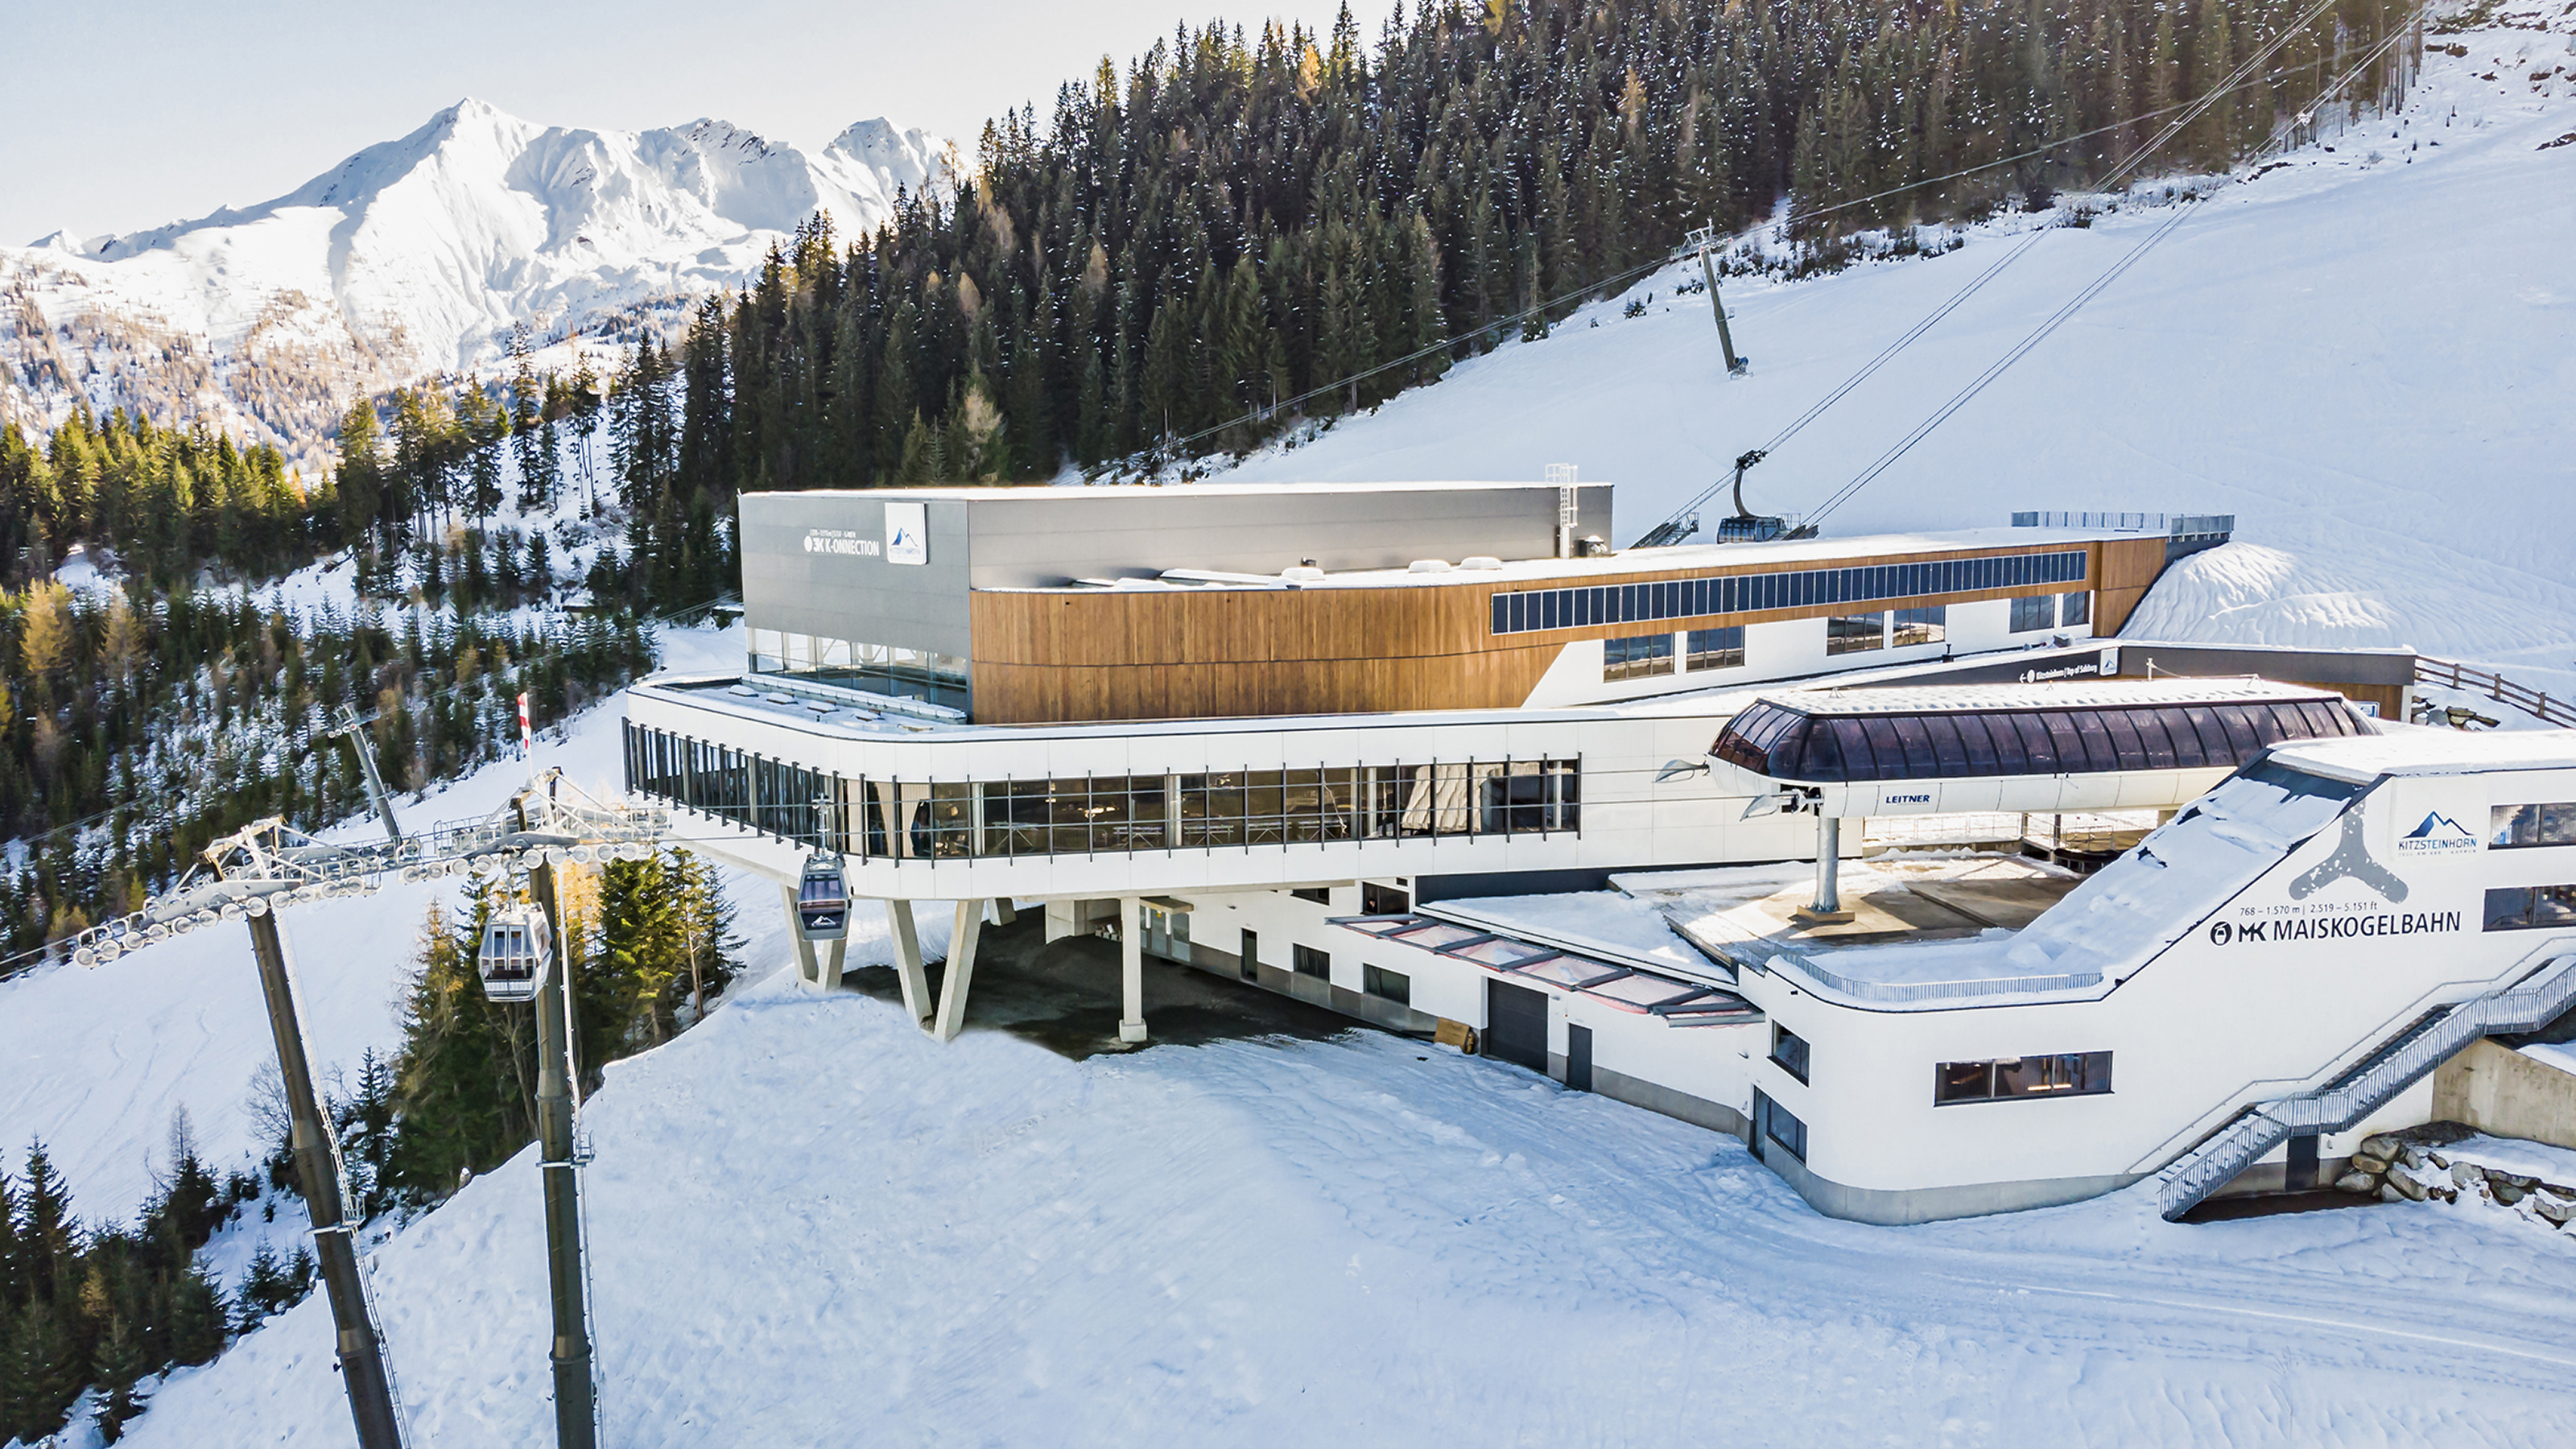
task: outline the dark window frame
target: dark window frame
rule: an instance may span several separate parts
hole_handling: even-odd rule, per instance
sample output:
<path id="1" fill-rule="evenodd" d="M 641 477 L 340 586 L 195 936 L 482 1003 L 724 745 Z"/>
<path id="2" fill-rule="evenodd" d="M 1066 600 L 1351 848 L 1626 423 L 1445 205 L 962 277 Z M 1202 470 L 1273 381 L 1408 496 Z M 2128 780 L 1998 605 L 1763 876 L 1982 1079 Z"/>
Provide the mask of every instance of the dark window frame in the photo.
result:
<path id="1" fill-rule="evenodd" d="M 1766 1059 L 1803 1085 L 1809 1084 L 1812 1059 L 1811 1045 L 1802 1037 L 1775 1021 L 1771 1048 Z"/>

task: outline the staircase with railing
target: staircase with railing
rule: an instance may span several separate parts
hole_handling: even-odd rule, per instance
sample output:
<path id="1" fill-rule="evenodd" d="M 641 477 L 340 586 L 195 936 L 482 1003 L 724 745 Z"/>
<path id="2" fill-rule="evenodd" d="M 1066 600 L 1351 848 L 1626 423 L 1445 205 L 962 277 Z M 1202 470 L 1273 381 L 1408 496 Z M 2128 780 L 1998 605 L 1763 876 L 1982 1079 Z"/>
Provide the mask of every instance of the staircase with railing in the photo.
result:
<path id="1" fill-rule="evenodd" d="M 2495 1033 L 2533 1030 L 2576 1008 L 2576 953 L 2557 954 L 2509 989 L 2424 1013 L 2331 1081 L 2301 1095 L 2252 1106 L 2170 1165 L 2161 1178 L 2160 1209 L 2165 1220 L 2177 1220 L 2290 1137 L 2348 1130 L 2479 1037 Z"/>

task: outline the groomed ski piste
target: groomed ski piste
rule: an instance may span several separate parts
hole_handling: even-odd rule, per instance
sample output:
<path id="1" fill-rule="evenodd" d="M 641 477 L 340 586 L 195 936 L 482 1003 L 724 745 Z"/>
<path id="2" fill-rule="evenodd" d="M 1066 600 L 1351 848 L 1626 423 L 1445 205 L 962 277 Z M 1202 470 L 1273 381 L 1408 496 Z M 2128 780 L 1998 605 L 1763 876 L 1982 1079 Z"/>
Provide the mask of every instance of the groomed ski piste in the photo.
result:
<path id="1" fill-rule="evenodd" d="M 944 1048 L 874 997 L 798 989 L 773 886 L 733 880 L 751 971 L 704 1024 L 609 1071 L 583 1114 L 595 1335 L 607 1442 L 679 1446 L 784 1443 L 1790 1442 L 2551 1443 L 2576 1419 L 2576 1237 L 2463 1201 L 2172 1226 L 2158 1216 L 2153 1183 L 2077 1206 L 1892 1230 L 1821 1218 L 1735 1141 L 1502 1066 L 1359 1028 L 1324 1041 L 1235 1040 L 1073 1060 L 974 1024 Z M 2405 643 L 2561 693 L 2576 676 L 2576 590 L 2564 581 L 2576 486 L 2563 420 L 2576 414 L 2576 145 L 2539 148 L 2576 128 L 2576 10 L 2549 25 L 2447 35 L 2406 115 L 2213 198 L 2166 244 L 1829 523 L 1835 532 L 1997 522 L 2012 507 L 2236 512 L 2238 542 L 2171 569 L 2132 632 L 2249 642 Z M 1651 509 L 1683 498 L 1950 292 L 2012 232 L 1998 224 L 1953 253 L 1732 295 L 1754 376 L 1719 390 L 1702 296 L 1624 319 L 1615 299 L 1234 477 L 1520 476 L 1567 459 Z M 131 1218 L 179 1105 L 219 1170 L 261 1146 L 244 1101 L 270 1051 L 245 936 L 215 929 L 88 971 L 56 965 L 0 985 L 0 1143 L 44 1137 L 87 1219 Z M 533 1150 L 371 1244 L 370 1281 L 414 1444 L 516 1446 L 550 1441 L 542 1220 Z M 1755 477 L 1755 503 L 1787 510 L 1843 481 L 2113 259 L 2154 217 L 2117 212 L 2053 236 Z M 203 1367 L 171 1375 L 123 1441 L 140 1446 L 344 1445 L 350 1422 L 318 1292 Z M 286 919 L 317 1063 L 344 1071 L 399 1040 L 399 997 L 433 884 L 301 908 Z M 615 781 L 616 704 L 539 743 L 537 762 L 588 786 Z M 508 764 L 402 807 L 422 823 L 484 814 L 526 778 Z M 668 667 L 738 665 L 738 632 L 669 630 Z M 210 1248 L 229 1281 L 256 1235 L 295 1236 L 293 1199 Z M 2576 1155 L 2516 1142 L 2482 1150 L 2564 1182 Z M 860 914 L 851 963 L 890 962 L 883 919 Z"/>

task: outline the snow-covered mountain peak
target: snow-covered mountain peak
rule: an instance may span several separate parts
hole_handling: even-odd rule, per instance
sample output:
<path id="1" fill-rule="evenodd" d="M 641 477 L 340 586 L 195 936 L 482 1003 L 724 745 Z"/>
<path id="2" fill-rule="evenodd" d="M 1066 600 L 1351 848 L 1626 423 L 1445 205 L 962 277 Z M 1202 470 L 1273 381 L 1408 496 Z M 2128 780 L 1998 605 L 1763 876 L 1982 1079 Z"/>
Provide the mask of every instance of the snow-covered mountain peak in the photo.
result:
<path id="1" fill-rule="evenodd" d="M 747 283 L 774 242 L 819 210 L 845 235 L 871 229 L 890 215 L 896 194 L 946 184 L 955 173 L 952 147 L 881 118 L 860 122 L 812 156 L 720 118 L 631 133 L 542 125 L 468 95 L 403 136 L 364 148 L 284 196 L 130 234 L 83 240 L 66 229 L 25 248 L 0 248 L 0 293 L 20 303 L 0 323 L 0 418 L 47 428 L 76 402 L 143 409 L 167 422 L 200 416 L 313 461 L 347 397 L 431 372 L 494 365 L 515 325 L 528 324 L 547 343 L 678 318 L 698 294 Z"/>

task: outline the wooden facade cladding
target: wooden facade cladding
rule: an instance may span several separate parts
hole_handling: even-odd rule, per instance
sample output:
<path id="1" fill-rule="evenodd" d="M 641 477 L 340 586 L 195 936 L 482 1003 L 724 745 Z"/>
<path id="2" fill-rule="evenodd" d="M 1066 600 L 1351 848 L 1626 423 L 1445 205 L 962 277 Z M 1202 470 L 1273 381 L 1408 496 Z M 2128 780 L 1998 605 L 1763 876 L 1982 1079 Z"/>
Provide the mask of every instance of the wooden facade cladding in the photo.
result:
<path id="1" fill-rule="evenodd" d="M 1019 724 L 1519 707 L 1566 645 L 1574 641 L 2013 597 L 2037 591 L 2027 587 L 1927 595 L 1916 599 L 1815 606 L 1493 635 L 1492 599 L 1499 592 L 1837 568 L 2086 549 L 2089 579 L 2097 590 L 2114 567 L 2124 581 L 2138 577 L 2140 544 L 2122 540 L 1870 555 L 1532 580 L 1452 575 L 1435 584 L 1287 589 L 1085 590 L 979 590 L 970 595 L 974 715 L 982 723 Z M 2117 616 L 2123 619 L 2154 574 L 2152 567 L 2127 595 Z M 2144 539 L 2160 569 L 2164 541 Z M 2109 634 L 2117 623 L 2097 615 L 2096 633 Z"/>
<path id="2" fill-rule="evenodd" d="M 2118 633 L 2166 565 L 2167 541 L 2161 534 L 2100 541 L 2091 546 L 2094 553 L 2095 606 L 2094 627 L 2096 635 L 2109 636 Z"/>

